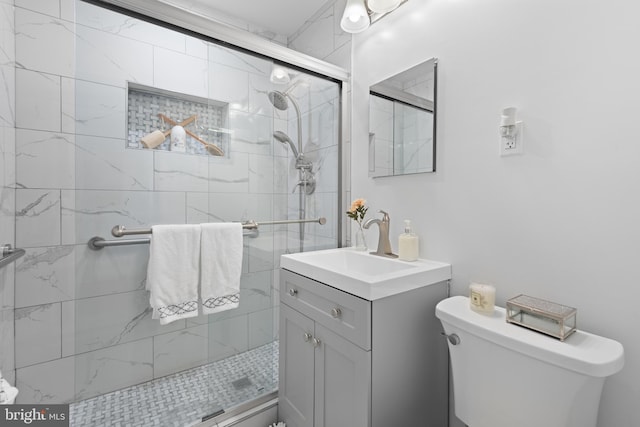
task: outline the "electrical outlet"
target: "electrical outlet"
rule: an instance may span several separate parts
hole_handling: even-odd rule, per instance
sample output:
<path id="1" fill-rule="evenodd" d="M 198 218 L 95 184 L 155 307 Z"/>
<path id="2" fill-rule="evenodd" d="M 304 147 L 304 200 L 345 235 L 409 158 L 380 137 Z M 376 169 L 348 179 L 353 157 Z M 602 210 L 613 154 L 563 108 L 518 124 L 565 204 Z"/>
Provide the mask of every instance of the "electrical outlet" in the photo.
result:
<path id="1" fill-rule="evenodd" d="M 521 121 L 515 123 L 515 133 L 514 137 L 510 137 L 500 136 L 499 147 L 499 152 L 500 156 L 506 156 L 523 153 L 523 125 Z"/>

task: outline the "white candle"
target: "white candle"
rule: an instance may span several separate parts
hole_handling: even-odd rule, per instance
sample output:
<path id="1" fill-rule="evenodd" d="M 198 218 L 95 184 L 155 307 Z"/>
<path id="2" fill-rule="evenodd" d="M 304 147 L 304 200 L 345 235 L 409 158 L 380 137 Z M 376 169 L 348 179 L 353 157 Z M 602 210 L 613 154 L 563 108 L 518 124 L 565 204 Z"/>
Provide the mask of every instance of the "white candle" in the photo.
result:
<path id="1" fill-rule="evenodd" d="M 470 308 L 477 312 L 484 314 L 491 314 L 494 312 L 495 300 L 495 287 L 488 285 L 476 283 L 471 283 L 469 288 L 470 290 Z"/>

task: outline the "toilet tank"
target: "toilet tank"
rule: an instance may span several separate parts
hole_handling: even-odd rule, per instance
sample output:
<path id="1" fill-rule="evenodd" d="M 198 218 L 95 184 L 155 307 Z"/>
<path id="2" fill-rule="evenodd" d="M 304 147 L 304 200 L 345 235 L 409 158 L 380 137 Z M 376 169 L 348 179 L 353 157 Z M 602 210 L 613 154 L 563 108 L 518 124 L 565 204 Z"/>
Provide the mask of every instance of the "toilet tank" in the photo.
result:
<path id="1" fill-rule="evenodd" d="M 504 309 L 497 306 L 493 316 L 484 315 L 470 310 L 468 297 L 456 296 L 441 301 L 436 307 L 436 315 L 442 323 L 446 334 L 456 334 L 459 338 L 459 344 L 449 344 L 453 382 L 455 415 L 470 427 L 596 427 L 600 396 L 605 379 L 622 369 L 624 362 L 623 346 L 616 341 L 578 330 L 563 342 L 547 336 L 506 322 Z"/>

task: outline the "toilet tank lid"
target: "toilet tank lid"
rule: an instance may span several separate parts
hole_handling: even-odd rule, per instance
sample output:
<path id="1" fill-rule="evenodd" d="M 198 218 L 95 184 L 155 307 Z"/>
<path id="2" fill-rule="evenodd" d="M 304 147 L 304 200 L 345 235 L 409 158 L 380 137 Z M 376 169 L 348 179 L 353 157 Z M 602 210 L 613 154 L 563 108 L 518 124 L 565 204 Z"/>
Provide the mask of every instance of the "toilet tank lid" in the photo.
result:
<path id="1" fill-rule="evenodd" d="M 447 323 L 469 333 L 492 342 L 503 347 L 564 368 L 587 375 L 597 377 L 604 377 L 612 375 L 621 370 L 624 364 L 624 350 L 622 345 L 614 340 L 578 330 L 562 342 L 546 335 L 506 322 L 506 310 L 498 306 L 492 316 L 481 314 L 470 309 L 469 298 L 462 296 L 454 296 L 441 301 L 436 305 L 436 316 L 442 321 L 446 328 Z"/>

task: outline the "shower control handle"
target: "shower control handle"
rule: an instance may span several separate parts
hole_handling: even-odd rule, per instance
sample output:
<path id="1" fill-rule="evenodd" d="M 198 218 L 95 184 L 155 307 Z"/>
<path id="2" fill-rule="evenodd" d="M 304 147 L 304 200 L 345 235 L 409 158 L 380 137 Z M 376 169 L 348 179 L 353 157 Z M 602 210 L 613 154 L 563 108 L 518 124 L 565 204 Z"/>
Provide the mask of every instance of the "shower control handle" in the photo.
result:
<path id="1" fill-rule="evenodd" d="M 290 296 L 294 297 L 296 296 L 298 291 L 296 289 L 290 288 L 288 292 Z"/>

